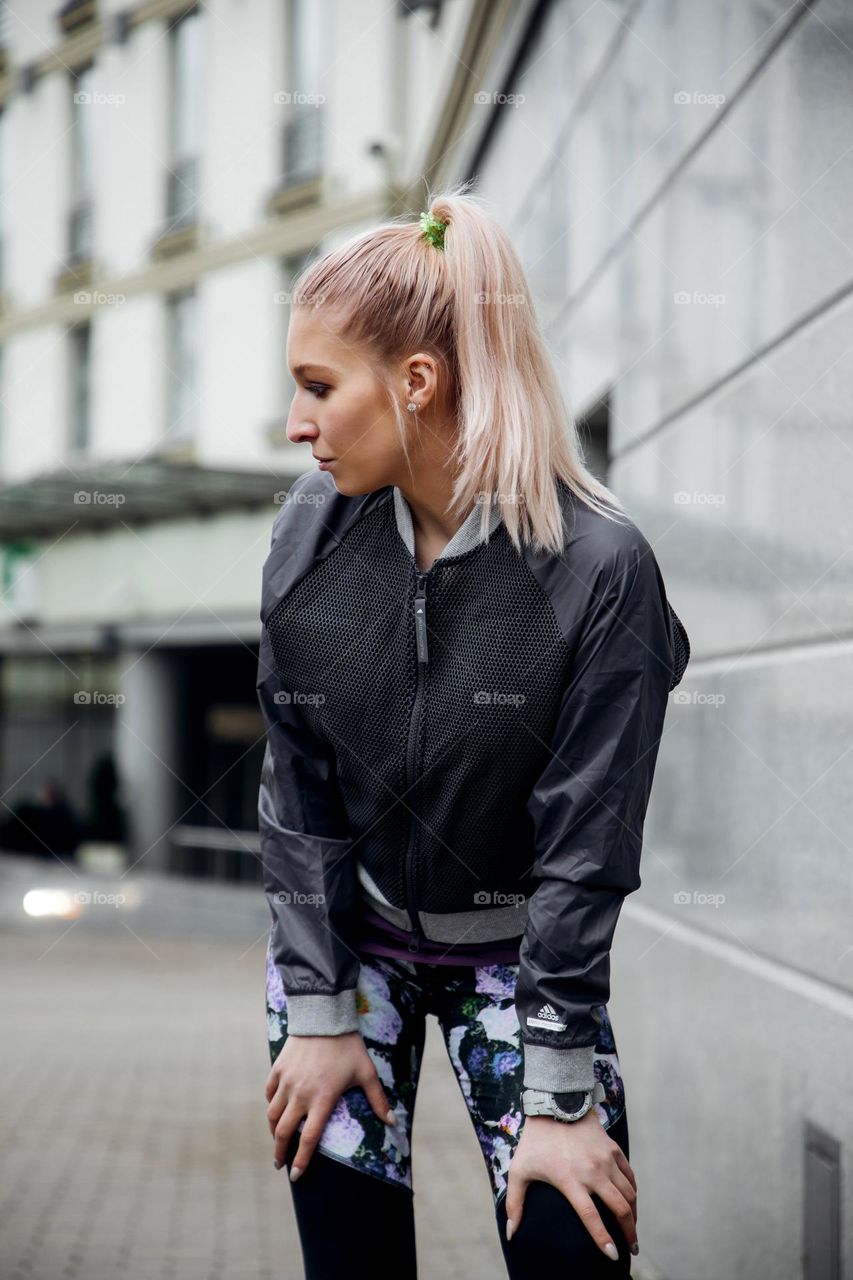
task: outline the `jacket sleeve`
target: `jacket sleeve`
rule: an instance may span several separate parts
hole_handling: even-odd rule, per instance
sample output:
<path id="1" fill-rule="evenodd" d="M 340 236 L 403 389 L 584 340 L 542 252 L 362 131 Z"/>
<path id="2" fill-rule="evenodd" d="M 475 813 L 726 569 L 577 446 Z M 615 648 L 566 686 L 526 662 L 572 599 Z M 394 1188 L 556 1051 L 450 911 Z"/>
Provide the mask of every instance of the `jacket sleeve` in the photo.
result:
<path id="1" fill-rule="evenodd" d="M 278 674 L 266 626 L 262 625 L 256 688 L 267 734 L 257 803 L 264 891 L 270 908 L 272 953 L 287 999 L 288 1033 L 296 1035 L 333 1035 L 357 1030 L 356 994 L 360 962 L 347 940 L 357 906 L 359 893 L 351 838 L 337 783 L 334 755 L 312 726 L 303 691 L 287 688 Z M 264 566 L 265 581 L 268 571 L 283 510 L 274 523 L 271 553 Z"/>
<path id="2" fill-rule="evenodd" d="M 547 763 L 534 785 L 527 806 L 534 823 L 534 889 L 528 901 L 528 918 L 521 946 L 516 1002 L 524 1051 L 524 1086 L 551 1092 L 585 1091 L 594 1087 L 593 1057 L 599 1031 L 600 1009 L 609 999 L 609 953 L 623 898 L 641 885 L 639 870 L 644 822 L 670 689 L 680 678 L 686 664 L 687 634 L 670 609 L 659 567 L 647 540 L 636 530 L 596 571 L 572 656 Z"/>

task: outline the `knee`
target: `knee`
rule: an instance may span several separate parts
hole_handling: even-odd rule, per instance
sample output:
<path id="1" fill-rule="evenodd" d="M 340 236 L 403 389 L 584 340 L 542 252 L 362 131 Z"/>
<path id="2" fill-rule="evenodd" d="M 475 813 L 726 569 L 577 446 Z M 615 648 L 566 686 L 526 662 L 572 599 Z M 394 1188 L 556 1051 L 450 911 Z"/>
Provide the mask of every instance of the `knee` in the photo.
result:
<path id="1" fill-rule="evenodd" d="M 540 1274 L 575 1274 L 587 1280 L 602 1280 L 606 1277 L 616 1280 L 630 1275 L 630 1251 L 614 1215 L 598 1197 L 593 1194 L 593 1201 L 620 1254 L 616 1263 L 605 1255 L 588 1231 L 575 1209 L 562 1193 L 551 1184 L 536 1180 L 527 1185 L 521 1220 L 510 1242 L 506 1241 L 506 1215 L 505 1198 L 501 1200 L 497 1213 L 501 1242 L 511 1280 L 526 1280 Z"/>

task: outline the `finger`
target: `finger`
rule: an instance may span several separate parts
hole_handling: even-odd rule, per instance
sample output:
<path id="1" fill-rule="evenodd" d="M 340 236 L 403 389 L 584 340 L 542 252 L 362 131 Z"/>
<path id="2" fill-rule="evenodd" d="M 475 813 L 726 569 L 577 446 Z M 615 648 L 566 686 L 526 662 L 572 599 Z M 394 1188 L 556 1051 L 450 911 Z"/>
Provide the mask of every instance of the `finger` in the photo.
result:
<path id="1" fill-rule="evenodd" d="M 305 1112 L 305 1108 L 298 1105 L 290 1100 L 274 1131 L 274 1165 L 279 1169 L 285 1166 L 286 1155 L 290 1148 L 294 1133 Z"/>
<path id="2" fill-rule="evenodd" d="M 363 1077 L 361 1083 L 368 1100 L 376 1114 L 383 1122 L 392 1125 L 397 1123 L 398 1118 L 388 1099 L 384 1089 L 374 1068 L 371 1067 L 370 1074 Z"/>
<path id="3" fill-rule="evenodd" d="M 616 1163 L 621 1172 L 627 1177 L 634 1189 L 634 1195 L 633 1208 L 635 1228 L 638 1220 L 638 1193 L 637 1180 L 625 1154 L 617 1144 L 615 1144 L 615 1149 L 613 1153 Z"/>
<path id="4" fill-rule="evenodd" d="M 637 1184 L 636 1177 L 627 1157 L 621 1147 L 614 1143 L 615 1150 L 612 1153 L 615 1160 L 620 1169 L 637 1191 Z"/>
<path id="5" fill-rule="evenodd" d="M 595 1193 L 608 1207 L 616 1217 L 624 1237 L 629 1247 L 636 1243 L 637 1235 L 631 1206 L 609 1178 L 593 1189 Z"/>
<path id="6" fill-rule="evenodd" d="M 612 1182 L 630 1206 L 634 1229 L 636 1232 L 637 1212 L 636 1207 L 637 1195 L 636 1191 L 629 1181 L 624 1176 L 618 1168 L 611 1175 Z"/>
<path id="7" fill-rule="evenodd" d="M 571 1203 L 582 1223 L 598 1247 L 613 1261 L 618 1261 L 619 1254 L 617 1245 L 602 1220 L 591 1197 L 580 1183 L 571 1183 L 567 1185 L 561 1184 L 558 1188 Z"/>
<path id="8" fill-rule="evenodd" d="M 514 1173 L 510 1162 L 510 1170 L 508 1178 L 508 1188 L 505 1202 L 507 1215 L 506 1238 L 508 1242 L 520 1226 L 523 1213 L 523 1205 L 527 1186 L 527 1182 L 520 1173 Z"/>
<path id="9" fill-rule="evenodd" d="M 293 1182 L 304 1172 L 308 1165 L 325 1128 L 329 1116 L 333 1108 L 327 1105 L 323 1106 L 315 1106 L 309 1111 L 307 1120 L 302 1130 L 298 1148 L 291 1165 L 290 1177 Z"/>
<path id="10" fill-rule="evenodd" d="M 284 1085 L 283 1080 L 279 1077 L 276 1091 L 269 1101 L 269 1105 L 267 1109 L 267 1115 L 268 1125 L 271 1135 L 275 1136 L 276 1127 L 287 1104 L 286 1089 Z"/>
<path id="11" fill-rule="evenodd" d="M 276 1091 L 278 1086 L 278 1080 L 280 1076 L 280 1071 L 276 1071 L 274 1067 L 269 1074 L 265 1086 L 265 1096 L 267 1101 L 270 1102 Z"/>

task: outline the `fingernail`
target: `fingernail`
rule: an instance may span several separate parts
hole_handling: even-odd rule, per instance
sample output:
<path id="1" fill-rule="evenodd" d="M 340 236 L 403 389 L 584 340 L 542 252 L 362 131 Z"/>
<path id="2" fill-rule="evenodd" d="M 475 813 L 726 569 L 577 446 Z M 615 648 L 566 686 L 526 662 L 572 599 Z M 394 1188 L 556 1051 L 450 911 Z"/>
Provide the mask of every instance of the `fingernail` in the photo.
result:
<path id="1" fill-rule="evenodd" d="M 508 1218 L 506 1226 L 506 1238 L 508 1242 L 511 1238 L 513 1233 L 514 1227 L 512 1220 Z"/>
<path id="2" fill-rule="evenodd" d="M 301 1175 L 304 1170 L 300 1167 L 294 1165 L 290 1173 L 290 1179 L 292 1182 L 297 1180 Z"/>
<path id="3" fill-rule="evenodd" d="M 639 1246 L 636 1240 L 630 1247 L 630 1252 L 636 1256 L 639 1252 Z"/>
<path id="4" fill-rule="evenodd" d="M 609 1242 L 604 1246 L 604 1250 L 610 1259 L 618 1262 L 618 1250 L 613 1242 Z"/>
<path id="5" fill-rule="evenodd" d="M 274 1168 L 277 1170 L 281 1170 L 282 1164 L 278 1159 L 274 1158 Z"/>
<path id="6" fill-rule="evenodd" d="M 386 1118 L 387 1123 L 393 1124 L 397 1124 L 397 1116 L 393 1110 L 388 1110 Z"/>

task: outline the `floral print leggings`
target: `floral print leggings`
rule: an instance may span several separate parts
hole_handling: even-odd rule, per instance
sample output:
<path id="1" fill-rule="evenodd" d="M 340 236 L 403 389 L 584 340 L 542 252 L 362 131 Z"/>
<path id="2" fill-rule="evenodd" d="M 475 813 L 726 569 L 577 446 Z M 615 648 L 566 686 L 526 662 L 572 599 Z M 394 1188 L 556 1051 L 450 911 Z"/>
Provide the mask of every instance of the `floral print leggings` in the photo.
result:
<path id="1" fill-rule="evenodd" d="M 416 1097 L 424 1046 L 426 1013 L 435 1014 L 484 1158 L 496 1207 L 506 1194 L 509 1165 L 523 1119 L 521 1107 L 523 1056 L 520 1025 L 513 1000 L 519 965 L 457 966 L 406 961 L 363 953 L 357 995 L 359 1030 L 399 1123 L 390 1127 L 378 1119 L 360 1085 L 343 1093 L 329 1117 L 316 1149 L 355 1169 L 412 1190 L 411 1138 Z M 604 1099 L 594 1107 L 605 1130 L 622 1117 L 625 1107 L 623 1082 L 606 1006 L 602 1005 L 600 1035 L 595 1048 L 594 1071 L 604 1088 Z M 287 1036 L 287 999 L 267 944 L 266 995 L 269 1049 L 274 1064 Z"/>

